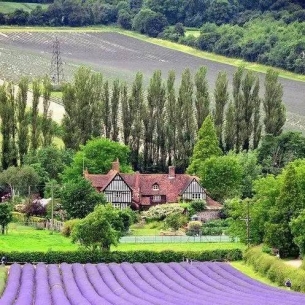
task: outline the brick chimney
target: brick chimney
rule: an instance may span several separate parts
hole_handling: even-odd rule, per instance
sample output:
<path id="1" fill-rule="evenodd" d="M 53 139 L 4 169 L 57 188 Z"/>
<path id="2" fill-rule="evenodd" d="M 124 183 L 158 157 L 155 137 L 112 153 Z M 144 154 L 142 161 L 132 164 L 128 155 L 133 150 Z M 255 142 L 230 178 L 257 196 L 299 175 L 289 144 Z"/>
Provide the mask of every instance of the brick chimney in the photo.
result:
<path id="1" fill-rule="evenodd" d="M 119 159 L 115 160 L 117 161 L 112 162 L 112 170 L 114 170 L 118 172 L 119 172 L 120 168 L 120 166 Z"/>
<path id="2" fill-rule="evenodd" d="M 174 179 L 175 177 L 175 166 L 170 166 L 168 167 L 169 171 L 169 177 L 170 179 Z"/>

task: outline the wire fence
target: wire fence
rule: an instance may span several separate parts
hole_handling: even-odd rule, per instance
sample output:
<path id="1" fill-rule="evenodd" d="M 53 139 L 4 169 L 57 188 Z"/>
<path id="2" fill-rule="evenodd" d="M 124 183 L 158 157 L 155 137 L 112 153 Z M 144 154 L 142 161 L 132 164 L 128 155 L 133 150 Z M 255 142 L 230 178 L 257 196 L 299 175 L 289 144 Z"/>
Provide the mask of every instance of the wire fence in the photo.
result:
<path id="1" fill-rule="evenodd" d="M 239 238 L 233 238 L 229 236 L 225 235 L 221 235 L 213 236 L 209 235 L 193 236 L 165 236 L 156 235 L 152 236 L 125 236 L 120 238 L 120 243 L 209 243 L 213 242 L 218 243 L 224 242 L 222 243 L 235 242 L 239 242 Z"/>

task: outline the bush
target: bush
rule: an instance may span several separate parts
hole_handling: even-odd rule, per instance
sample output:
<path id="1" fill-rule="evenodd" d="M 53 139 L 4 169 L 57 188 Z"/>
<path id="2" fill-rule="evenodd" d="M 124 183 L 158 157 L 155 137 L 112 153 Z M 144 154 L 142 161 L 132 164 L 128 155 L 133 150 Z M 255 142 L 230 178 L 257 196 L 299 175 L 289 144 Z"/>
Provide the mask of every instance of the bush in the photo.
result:
<path id="1" fill-rule="evenodd" d="M 284 286 L 285 280 L 290 279 L 292 283 L 292 289 L 296 291 L 305 292 L 305 284 L 304 280 L 305 276 L 305 271 L 301 269 L 297 269 L 293 267 L 287 266 L 284 262 L 280 260 L 276 257 L 262 252 L 262 247 L 255 247 L 245 251 L 244 258 L 247 264 L 252 265 L 257 272 L 266 277 L 281 286 Z"/>
<path id="2" fill-rule="evenodd" d="M 81 220 L 79 219 L 72 219 L 70 220 L 69 220 L 65 222 L 61 232 L 63 236 L 68 237 L 70 237 L 72 231 L 74 226 Z"/>
<path id="3" fill-rule="evenodd" d="M 239 249 L 229 249 L 227 250 L 220 250 L 196 252 L 190 251 L 185 251 L 177 252 L 168 250 L 159 252 L 149 251 L 108 252 L 86 251 L 75 251 L 63 252 L 59 251 L 39 252 L 0 252 L 0 257 L 6 256 L 9 264 L 14 262 L 21 263 L 26 263 L 24 262 L 33 263 L 42 262 L 50 264 L 69 263 L 109 263 L 113 262 L 118 263 L 127 262 L 132 263 L 137 262 L 141 263 L 152 262 L 181 262 L 186 258 L 199 261 L 211 261 L 215 260 L 219 261 L 236 260 L 242 259 L 242 251 Z"/>
<path id="4" fill-rule="evenodd" d="M 188 223 L 187 230 L 186 234 L 190 236 L 198 235 L 201 231 L 202 226 L 202 222 L 200 221 L 191 221 Z"/>
<path id="5" fill-rule="evenodd" d="M 6 282 L 7 274 L 7 270 L 4 266 L 0 266 L 0 296 L 1 296 L 4 290 Z"/>
<path id="6" fill-rule="evenodd" d="M 162 204 L 152 207 L 147 211 L 143 212 L 143 217 L 148 221 L 159 220 L 157 221 L 163 220 L 169 215 L 175 213 L 180 213 L 182 214 L 184 210 L 185 209 L 178 204 L 173 203 L 171 204 Z"/>

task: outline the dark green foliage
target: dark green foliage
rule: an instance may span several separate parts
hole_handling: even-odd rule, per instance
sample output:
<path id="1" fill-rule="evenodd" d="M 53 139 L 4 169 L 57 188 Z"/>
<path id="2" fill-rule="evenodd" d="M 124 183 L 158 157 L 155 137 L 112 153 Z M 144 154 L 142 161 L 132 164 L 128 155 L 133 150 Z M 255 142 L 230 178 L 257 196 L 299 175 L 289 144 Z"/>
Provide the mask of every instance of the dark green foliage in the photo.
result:
<path id="1" fill-rule="evenodd" d="M 187 170 L 191 174 L 199 175 L 200 170 L 206 160 L 211 157 L 215 156 L 219 156 L 223 153 L 219 147 L 219 142 L 216 133 L 212 117 L 209 115 L 205 120 L 202 125 L 198 133 L 198 137 L 194 147 L 193 154 L 191 158 L 191 162 Z"/>
<path id="2" fill-rule="evenodd" d="M 41 262 L 57 264 L 65 262 L 66 263 L 109 263 L 114 262 L 118 263 L 127 262 L 133 263 L 138 262 L 142 263 L 151 262 L 180 262 L 186 258 L 199 261 L 210 261 L 214 260 L 221 261 L 228 261 L 226 260 L 234 261 L 242 259 L 242 251 L 239 249 L 232 249 L 228 250 L 220 250 L 196 252 L 188 251 L 175 252 L 170 250 L 157 252 L 149 251 L 108 252 L 76 251 L 62 252 L 58 251 L 40 252 L 8 252 L 10 253 L 0 252 L 0 256 L 6 256 L 9 263 L 16 262 Z"/>
<path id="3" fill-rule="evenodd" d="M 12 220 L 12 206 L 8 203 L 0 203 L 0 220 L 1 234 L 5 234 L 5 231 L 8 225 Z"/>
<path id="4" fill-rule="evenodd" d="M 290 162 L 300 158 L 300 159 L 305 157 L 305 137 L 299 132 L 286 132 L 276 137 L 270 135 L 266 135 L 261 142 L 261 144 L 258 150 L 258 161 L 262 166 L 264 174 L 265 173 L 277 174 L 281 172 L 284 167 Z"/>
<path id="5" fill-rule="evenodd" d="M 39 105 L 39 100 L 41 93 L 41 83 L 39 79 L 35 79 L 32 84 L 33 96 L 31 113 L 30 118 L 31 130 L 30 141 L 30 145 L 31 149 L 35 151 L 39 146 L 40 142 L 40 133 L 41 127 L 38 119 Z"/>
<path id="6" fill-rule="evenodd" d="M 89 181 L 83 178 L 79 178 L 69 182 L 65 183 L 62 188 L 61 195 L 61 201 L 63 208 L 67 211 L 69 218 L 83 218 L 94 210 L 94 207 L 98 204 L 103 204 L 106 202 L 105 198 L 103 194 L 99 193 L 94 189 Z"/>

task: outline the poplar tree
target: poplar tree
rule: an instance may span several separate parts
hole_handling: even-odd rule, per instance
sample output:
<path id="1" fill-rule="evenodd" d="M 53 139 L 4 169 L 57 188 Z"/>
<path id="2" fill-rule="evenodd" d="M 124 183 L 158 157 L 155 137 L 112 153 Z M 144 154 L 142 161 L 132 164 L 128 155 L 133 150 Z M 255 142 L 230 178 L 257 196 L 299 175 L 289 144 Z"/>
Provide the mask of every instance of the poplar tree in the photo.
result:
<path id="1" fill-rule="evenodd" d="M 239 67 L 233 76 L 233 95 L 234 109 L 234 113 L 235 119 L 234 117 L 235 137 L 235 148 L 237 152 L 239 152 L 242 144 L 243 139 L 243 135 L 242 135 L 244 124 L 243 119 L 243 97 L 241 87 L 242 89 L 242 82 L 244 71 L 244 67 Z"/>
<path id="2" fill-rule="evenodd" d="M 222 149 L 223 147 L 223 132 L 224 116 L 225 108 L 229 100 L 228 85 L 228 81 L 226 72 L 219 72 L 217 78 L 214 91 L 215 110 L 214 113 L 214 122 L 217 136 L 219 140 L 220 146 Z"/>
<path id="3" fill-rule="evenodd" d="M 222 150 L 219 147 L 219 143 L 216 132 L 213 120 L 211 116 L 212 115 L 208 115 L 204 121 L 200 129 L 199 130 L 197 140 L 195 144 L 190 164 L 187 170 L 188 173 L 191 174 L 199 175 L 199 170 L 203 163 L 209 158 L 213 156 L 219 156 L 222 154 Z"/>
<path id="4" fill-rule="evenodd" d="M 227 151 L 227 152 L 234 149 L 235 139 L 235 111 L 234 106 L 232 102 L 229 102 L 229 104 L 226 113 L 225 125 L 224 136 L 224 141 L 225 151 Z"/>
<path id="5" fill-rule="evenodd" d="M 8 84 L 4 83 L 0 88 L 0 112 L 1 122 L 2 144 L 2 169 L 6 169 L 12 165 L 12 150 L 11 152 L 12 144 L 12 116 L 14 112 L 9 95 L 10 86 L 13 84 Z"/>
<path id="6" fill-rule="evenodd" d="M 14 85 L 13 83 L 9 83 L 7 88 L 8 94 L 9 103 L 11 112 L 10 125 L 11 132 L 10 149 L 10 159 L 11 165 L 16 166 L 18 165 L 18 158 L 17 139 L 17 125 L 16 114 L 17 108 L 15 96 L 15 92 Z"/>
<path id="7" fill-rule="evenodd" d="M 277 136 L 281 134 L 284 125 L 286 120 L 286 110 L 284 105 L 282 101 L 283 95 L 283 89 L 282 85 L 278 82 L 278 72 L 271 69 L 269 69 L 266 74 L 265 81 L 265 93 L 263 101 L 263 106 L 265 114 L 264 122 L 265 132 L 266 134 L 270 134 L 274 136 Z"/>
<path id="8" fill-rule="evenodd" d="M 181 86 L 180 84 L 177 106 L 177 119 L 179 123 L 177 125 L 177 145 L 176 156 L 175 161 L 176 165 L 181 172 L 184 172 L 188 165 L 190 156 L 192 155 L 195 139 L 195 131 L 196 127 L 194 115 L 193 94 L 193 84 L 191 78 L 191 74 L 189 69 L 185 69 L 182 75 Z"/>
<path id="9" fill-rule="evenodd" d="M 119 115 L 120 95 L 120 84 L 119 80 L 114 80 L 113 83 L 112 88 L 111 107 L 111 122 L 112 128 L 111 139 L 114 141 L 118 141 L 119 131 Z"/>
<path id="10" fill-rule="evenodd" d="M 39 79 L 35 79 L 37 80 L 33 80 L 32 84 L 33 94 L 32 102 L 31 115 L 31 144 L 30 146 L 33 151 L 35 151 L 39 148 L 40 132 L 41 130 L 38 118 L 39 112 L 39 104 L 41 92 L 41 83 Z"/>
<path id="11" fill-rule="evenodd" d="M 253 149 L 256 149 L 258 146 L 260 142 L 262 129 L 261 118 L 261 99 L 258 97 L 257 97 L 254 102 L 253 119 Z"/>
<path id="12" fill-rule="evenodd" d="M 248 151 L 250 147 L 250 140 L 253 134 L 253 113 L 257 98 L 259 100 L 259 82 L 258 77 L 253 74 L 253 72 L 248 71 L 245 76 L 242 82 L 242 106 L 241 108 L 243 117 L 242 124 L 243 122 L 242 137 L 242 149 Z"/>
<path id="13" fill-rule="evenodd" d="M 44 77 L 43 81 L 42 82 L 43 110 L 41 129 L 42 135 L 42 146 L 45 147 L 50 146 L 52 143 L 53 136 L 54 134 L 52 128 L 52 112 L 50 109 L 50 100 L 52 88 L 52 85 L 50 80 L 48 77 Z"/>
<path id="14" fill-rule="evenodd" d="M 89 68 L 81 67 L 75 74 L 73 83 L 65 85 L 63 89 L 63 96 L 62 100 L 65 109 L 65 113 L 62 125 L 64 130 L 64 135 L 63 139 L 67 148 L 77 149 L 81 144 L 84 145 L 89 138 L 100 136 L 101 134 L 101 129 L 102 115 L 101 104 L 103 89 L 103 81 L 101 73 L 93 73 Z"/>
<path id="15" fill-rule="evenodd" d="M 110 102 L 109 85 L 108 81 L 105 81 L 103 85 L 103 90 L 102 109 L 102 119 L 104 127 L 104 133 L 106 138 L 109 139 L 110 139 L 111 129 L 111 107 Z"/>
<path id="16" fill-rule="evenodd" d="M 132 162 L 134 170 L 138 170 L 140 167 L 139 160 L 139 156 L 142 138 L 143 132 L 142 134 L 143 124 L 142 118 L 143 112 L 143 74 L 139 72 L 136 75 L 136 76 L 132 86 L 132 90 L 130 98 L 130 102 L 131 108 L 134 114 L 134 118 L 132 127 L 131 132 L 131 142 L 130 142 L 132 153 Z"/>
<path id="17" fill-rule="evenodd" d="M 175 92 L 175 73 L 172 69 L 168 75 L 167 84 L 167 88 L 166 111 L 166 146 L 168 158 L 168 165 L 172 165 L 173 160 L 176 153 L 176 146 L 177 122 L 178 124 L 177 115 L 177 111 L 178 111 L 176 103 L 177 102 Z"/>
<path id="18" fill-rule="evenodd" d="M 130 139 L 131 131 L 133 123 L 135 116 L 135 105 L 133 104 L 133 100 L 128 97 L 128 88 L 126 83 L 124 83 L 121 88 L 121 99 L 122 115 L 123 135 L 124 142 L 125 146 L 130 144 Z"/>
<path id="19" fill-rule="evenodd" d="M 24 158 L 28 151 L 29 142 L 28 144 L 29 137 L 28 134 L 29 132 L 27 118 L 26 114 L 26 110 L 28 94 L 29 81 L 27 77 L 22 77 L 19 82 L 18 86 L 17 101 L 17 125 L 18 129 L 17 136 L 18 134 L 17 140 L 19 156 L 20 162 L 22 166 Z"/>
<path id="20" fill-rule="evenodd" d="M 197 129 L 199 130 L 204 120 L 208 115 L 210 111 L 210 103 L 209 94 L 208 83 L 206 78 L 207 68 L 205 67 L 200 67 L 198 71 L 196 72 L 195 76 L 196 96 L 195 101 L 196 113 Z"/>

